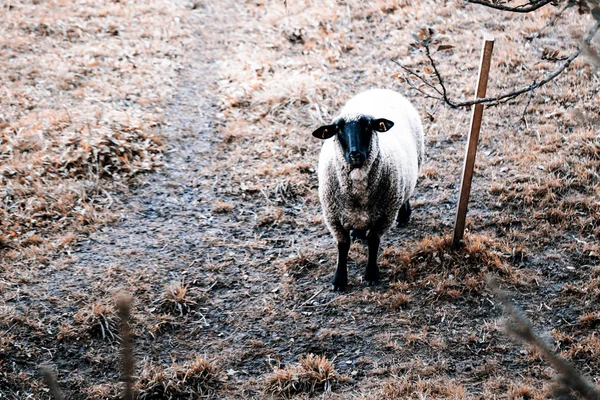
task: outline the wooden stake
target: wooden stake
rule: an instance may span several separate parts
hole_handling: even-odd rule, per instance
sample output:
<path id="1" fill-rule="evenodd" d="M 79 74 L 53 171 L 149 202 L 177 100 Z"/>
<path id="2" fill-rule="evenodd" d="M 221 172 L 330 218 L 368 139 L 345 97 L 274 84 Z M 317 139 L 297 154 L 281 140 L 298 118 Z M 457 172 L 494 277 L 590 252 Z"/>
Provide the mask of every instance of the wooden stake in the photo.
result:
<path id="1" fill-rule="evenodd" d="M 483 104 L 477 104 L 473 106 L 470 132 L 468 140 L 463 170 L 459 200 L 457 208 L 454 233 L 453 241 L 453 245 L 456 246 L 463 240 L 468 205 L 476 155 L 479 136 L 484 108 Z M 476 91 L 476 98 L 484 98 L 486 94 L 489 73 L 494 42 L 494 37 L 489 35 L 485 35 L 483 49 L 480 64 L 478 83 Z"/>

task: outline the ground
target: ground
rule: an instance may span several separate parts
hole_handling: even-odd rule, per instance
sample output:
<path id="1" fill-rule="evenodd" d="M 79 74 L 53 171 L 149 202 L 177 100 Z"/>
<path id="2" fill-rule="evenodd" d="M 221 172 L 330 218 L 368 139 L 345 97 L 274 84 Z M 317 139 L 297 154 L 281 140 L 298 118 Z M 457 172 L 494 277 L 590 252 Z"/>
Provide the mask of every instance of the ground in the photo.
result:
<path id="1" fill-rule="evenodd" d="M 138 399 L 311 397 L 355 399 L 428 398 L 543 399 L 549 394 L 554 372 L 534 349 L 511 340 L 502 330 L 501 307 L 485 287 L 485 277 L 491 272 L 552 346 L 597 384 L 600 377 L 600 266 L 600 186 L 599 87 L 593 49 L 553 82 L 520 99 L 485 110 L 464 246 L 455 250 L 450 243 L 470 110 L 450 108 L 411 89 L 394 60 L 428 75 L 427 60 L 409 46 L 421 28 L 432 28 L 448 48 L 434 54 L 453 97 L 468 100 L 474 91 L 483 31 L 496 37 L 488 94 L 527 84 L 556 68 L 561 61 L 542 59 L 542 54 L 570 55 L 593 21 L 571 9 L 553 27 L 544 25 L 559 10 L 551 5 L 531 15 L 506 14 L 459 2 L 409 1 L 284 1 L 106 2 L 62 1 L 56 6 L 24 1 L 3 5 L 2 79 L 7 95 L 2 99 L 0 193 L 3 205 L 0 238 L 0 399 L 51 398 L 38 372 L 41 365 L 51 366 L 67 398 L 116 399 L 120 394 L 119 327 L 115 299 L 130 295 Z M 414 197 L 412 218 L 407 227 L 395 227 L 382 239 L 380 286 L 366 288 L 361 280 L 367 257 L 364 243 L 352 244 L 348 291 L 333 293 L 328 287 L 335 268 L 335 244 L 323 222 L 318 201 L 316 169 L 320 144 L 310 133 L 332 117 L 349 96 L 370 87 L 388 87 L 406 93 L 422 116 L 426 138 L 426 159 Z"/>

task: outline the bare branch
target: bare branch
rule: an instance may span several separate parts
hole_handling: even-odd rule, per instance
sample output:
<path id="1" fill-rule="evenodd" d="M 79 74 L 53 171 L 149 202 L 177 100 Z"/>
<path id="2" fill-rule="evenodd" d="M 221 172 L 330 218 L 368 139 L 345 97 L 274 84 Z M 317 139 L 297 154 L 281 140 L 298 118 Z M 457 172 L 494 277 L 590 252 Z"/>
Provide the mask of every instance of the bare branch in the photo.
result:
<path id="1" fill-rule="evenodd" d="M 442 92 L 443 98 L 446 103 L 450 104 L 450 99 L 448 98 L 447 91 L 446 87 L 445 87 L 443 79 L 431 55 L 430 49 L 430 45 L 425 45 L 426 55 L 433 68 L 435 74 L 437 78 L 439 84 L 442 88 Z"/>
<path id="2" fill-rule="evenodd" d="M 523 4 L 515 7 L 511 7 L 500 4 L 492 3 L 488 1 L 482 0 L 464 0 L 468 3 L 482 5 L 493 9 L 510 12 L 523 13 L 528 13 L 534 11 L 549 4 L 556 0 L 538 0 L 540 1 L 532 0 Z"/>
<path id="3" fill-rule="evenodd" d="M 426 42 L 422 43 L 425 50 L 425 54 L 432 66 L 437 79 L 440 89 L 436 89 L 436 92 L 441 94 L 442 100 L 452 108 L 468 107 L 477 104 L 481 104 L 496 105 L 513 99 L 521 95 L 532 91 L 548 83 L 554 79 L 569 67 L 572 62 L 589 46 L 594 36 L 600 28 L 600 21 L 597 21 L 575 51 L 565 59 L 565 61 L 555 70 L 544 77 L 539 81 L 535 81 L 527 86 L 505 93 L 492 97 L 481 98 L 468 101 L 459 102 L 448 97 L 444 80 L 431 54 L 430 47 L 431 43 Z M 418 74 L 403 67 L 403 68 L 423 81 L 426 80 Z M 429 95 L 429 97 L 437 97 Z"/>
<path id="4" fill-rule="evenodd" d="M 488 286 L 497 299 L 501 302 L 504 308 L 509 315 L 511 322 L 507 327 L 508 331 L 520 340 L 537 348 L 549 364 L 561 375 L 560 384 L 577 393 L 587 400 L 600 400 L 600 393 L 595 386 L 586 379 L 567 361 L 558 356 L 550 347 L 546 342 L 533 332 L 533 328 L 531 323 L 524 314 L 508 297 L 499 287 L 496 281 L 492 278 L 488 277 L 487 282 Z"/>
<path id="5" fill-rule="evenodd" d="M 134 396 L 133 389 L 133 384 L 134 362 L 130 328 L 129 321 L 130 316 L 131 300 L 126 298 L 121 298 L 118 302 L 118 310 L 121 326 L 121 360 L 123 377 L 122 378 L 125 384 L 125 390 L 123 396 L 123 400 L 133 400 Z"/>
<path id="6" fill-rule="evenodd" d="M 534 91 L 531 91 L 529 94 L 527 102 L 525 106 L 521 115 L 521 122 L 523 122 L 528 129 L 528 124 L 526 118 L 527 111 L 529 107 L 534 96 Z"/>
<path id="7" fill-rule="evenodd" d="M 430 83 L 424 78 L 409 68 L 401 64 L 398 61 L 394 60 L 390 60 L 393 62 L 397 65 L 401 67 L 403 70 L 411 75 L 416 77 L 429 87 L 436 91 L 441 97 L 443 95 L 441 91 L 436 87 Z M 411 85 L 411 86 L 417 90 L 421 91 L 421 93 L 427 94 L 427 93 Z M 442 100 L 444 99 L 436 97 L 430 96 L 428 97 L 431 97 L 436 98 Z"/>
<path id="8" fill-rule="evenodd" d="M 56 379 L 52 371 L 48 367 L 42 366 L 41 369 L 41 373 L 46 384 L 50 389 L 50 391 L 55 400 L 64 400 L 65 398 L 62 392 L 59 387 Z"/>

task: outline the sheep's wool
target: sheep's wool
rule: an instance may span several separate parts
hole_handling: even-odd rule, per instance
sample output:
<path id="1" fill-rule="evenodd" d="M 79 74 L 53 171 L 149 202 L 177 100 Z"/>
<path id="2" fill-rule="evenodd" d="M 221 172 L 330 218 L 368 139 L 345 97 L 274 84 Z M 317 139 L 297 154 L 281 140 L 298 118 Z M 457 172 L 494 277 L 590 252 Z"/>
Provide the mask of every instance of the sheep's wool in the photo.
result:
<path id="1" fill-rule="evenodd" d="M 354 196 L 359 196 L 365 194 L 368 186 L 368 177 L 366 168 L 358 168 L 351 170 L 350 174 L 351 186 L 351 190 Z"/>
<path id="2" fill-rule="evenodd" d="M 362 115 L 374 118 L 385 118 L 394 122 L 394 126 L 386 132 L 374 132 L 367 159 L 361 168 L 352 169 L 345 160 L 341 146 L 335 136 L 325 141 L 322 147 L 319 162 L 319 195 L 327 225 L 332 234 L 338 242 L 346 241 L 349 229 L 367 230 L 376 229 L 379 236 L 386 232 L 392 225 L 402 204 L 407 201 L 414 189 L 423 157 L 423 132 L 418 113 L 406 98 L 394 91 L 382 89 L 365 91 L 351 99 L 344 107 L 338 117 L 350 121 Z"/>

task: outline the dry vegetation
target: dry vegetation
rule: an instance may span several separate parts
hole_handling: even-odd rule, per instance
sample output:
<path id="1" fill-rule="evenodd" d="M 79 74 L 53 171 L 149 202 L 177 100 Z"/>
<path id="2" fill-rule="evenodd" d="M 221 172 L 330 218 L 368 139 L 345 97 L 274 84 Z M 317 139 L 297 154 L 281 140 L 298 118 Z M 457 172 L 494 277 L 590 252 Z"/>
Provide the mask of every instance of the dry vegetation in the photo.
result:
<path id="1" fill-rule="evenodd" d="M 2 53 L 0 79 L 4 91 L 0 99 L 0 205 L 0 247 L 2 267 L 46 262 L 54 250 L 67 247 L 89 228 L 113 220 L 118 206 L 113 195 L 115 191 L 128 191 L 126 185 L 136 173 L 154 170 L 161 165 L 162 142 L 160 128 L 164 121 L 164 106 L 175 91 L 174 82 L 183 52 L 183 43 L 189 38 L 189 27 L 184 27 L 178 17 L 182 10 L 178 6 L 147 1 L 131 4 L 108 0 L 99 2 L 82 0 L 50 2 L 30 1 L 11 1 L 3 4 L 0 31 Z"/>
<path id="2" fill-rule="evenodd" d="M 309 354 L 301 359 L 299 363 L 282 369 L 277 368 L 274 372 L 265 378 L 265 391 L 272 396 L 288 398 L 300 393 L 314 394 L 320 392 L 330 392 L 338 386 L 340 381 L 345 378 L 338 376 L 332 363 L 324 357 Z"/>
<path id="3" fill-rule="evenodd" d="M 11 2 L 2 6 L 1 108 L 0 233 L 0 392 L 10 399 L 50 397 L 36 370 L 41 363 L 55 365 L 58 381 L 69 398 L 111 399 L 119 397 L 119 336 L 116 297 L 124 290 L 133 298 L 131 326 L 135 352 L 138 398 L 298 398 L 415 399 L 428 398 L 543 399 L 551 392 L 553 372 L 534 348 L 512 344 L 495 322 L 501 311 L 484 286 L 486 273 L 495 273 L 536 325 L 546 330 L 556 350 L 598 384 L 600 377 L 600 223 L 599 77 L 590 57 L 579 57 L 567 72 L 531 95 L 485 111 L 464 248 L 452 249 L 449 243 L 469 112 L 450 109 L 409 89 L 393 59 L 427 74 L 427 59 L 411 50 L 412 34 L 425 27 L 434 29 L 449 48 L 434 54 L 455 97 L 469 98 L 473 92 L 483 31 L 497 36 L 488 94 L 531 82 L 557 64 L 543 54 L 568 55 L 587 30 L 592 18 L 569 9 L 554 27 L 541 30 L 557 9 L 551 5 L 531 14 L 517 16 L 457 2 L 386 0 L 369 1 L 210 1 L 178 4 L 151 0 L 138 2 Z M 407 229 L 394 228 L 381 245 L 382 285 L 366 289 L 359 280 L 367 252 L 363 243 L 352 244 L 348 292 L 338 296 L 327 289 L 335 264 L 335 247 L 320 217 L 315 173 L 319 144 L 309 136 L 314 127 L 330 119 L 349 96 L 369 87 L 390 87 L 407 92 L 424 118 L 427 159 L 413 204 L 413 218 Z M 157 169 L 164 162 L 163 174 L 139 177 L 138 173 Z"/>

